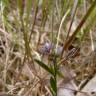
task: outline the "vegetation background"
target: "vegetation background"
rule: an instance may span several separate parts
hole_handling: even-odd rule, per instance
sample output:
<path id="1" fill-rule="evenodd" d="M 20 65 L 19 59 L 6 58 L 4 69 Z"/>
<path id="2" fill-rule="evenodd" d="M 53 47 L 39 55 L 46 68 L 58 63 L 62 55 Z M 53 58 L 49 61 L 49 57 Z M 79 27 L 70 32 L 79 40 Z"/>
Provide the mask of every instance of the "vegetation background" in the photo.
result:
<path id="1" fill-rule="evenodd" d="M 96 74 L 95 76 L 96 70 L 96 0 L 0 0 L 0 96 L 96 96 Z"/>

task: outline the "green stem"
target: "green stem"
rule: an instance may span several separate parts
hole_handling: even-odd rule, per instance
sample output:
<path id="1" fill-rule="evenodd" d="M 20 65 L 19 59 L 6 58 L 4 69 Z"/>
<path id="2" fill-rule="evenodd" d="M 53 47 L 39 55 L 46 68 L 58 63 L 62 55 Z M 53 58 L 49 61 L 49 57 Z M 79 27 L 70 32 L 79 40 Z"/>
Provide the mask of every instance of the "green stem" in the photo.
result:
<path id="1" fill-rule="evenodd" d="M 57 96 L 57 64 L 56 60 L 57 62 L 56 58 L 57 59 L 55 55 L 54 59 L 53 63 L 54 61 L 54 77 L 56 89 L 55 96 Z"/>

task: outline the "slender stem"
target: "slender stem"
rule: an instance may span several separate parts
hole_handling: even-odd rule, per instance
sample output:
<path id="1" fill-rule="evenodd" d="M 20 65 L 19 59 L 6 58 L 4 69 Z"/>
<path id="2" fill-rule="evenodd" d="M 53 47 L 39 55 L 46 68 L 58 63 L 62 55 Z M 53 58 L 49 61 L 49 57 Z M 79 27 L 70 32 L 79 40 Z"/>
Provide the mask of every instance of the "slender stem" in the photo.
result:
<path id="1" fill-rule="evenodd" d="M 34 27 L 35 23 L 38 10 L 38 0 L 37 3 L 35 11 L 34 20 L 33 18 L 34 21 L 33 22 L 31 31 L 29 39 L 29 43 L 30 43 L 32 34 L 33 32 Z"/>
<path id="2" fill-rule="evenodd" d="M 55 59 L 57 59 L 55 55 L 54 59 L 53 63 L 54 61 L 54 77 L 56 89 L 55 96 L 57 96 L 57 60 Z"/>
<path id="3" fill-rule="evenodd" d="M 80 23 L 77 27 L 76 29 L 69 39 L 65 42 L 64 41 L 62 53 L 61 54 L 61 59 L 62 57 L 65 49 L 66 50 L 72 43 L 72 42 L 74 39 L 76 35 L 84 24 L 92 12 L 96 6 L 96 0 L 92 3 L 92 4 L 87 12 L 83 18 Z"/>

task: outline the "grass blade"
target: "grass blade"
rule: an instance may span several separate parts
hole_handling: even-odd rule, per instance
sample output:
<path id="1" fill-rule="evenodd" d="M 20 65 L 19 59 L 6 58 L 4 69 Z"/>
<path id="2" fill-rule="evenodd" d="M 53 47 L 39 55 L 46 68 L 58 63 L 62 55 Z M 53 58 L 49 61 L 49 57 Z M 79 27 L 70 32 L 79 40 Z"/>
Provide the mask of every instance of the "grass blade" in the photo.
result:
<path id="1" fill-rule="evenodd" d="M 73 33 L 71 37 L 65 42 L 64 43 L 62 52 L 61 57 L 63 56 L 64 50 L 66 50 L 72 42 L 77 34 L 79 32 L 83 25 L 87 20 L 90 15 L 96 6 L 96 0 L 92 3 L 92 4 L 87 12 L 83 18 L 80 23 L 77 27 L 75 31 Z"/>
<path id="2" fill-rule="evenodd" d="M 52 74 L 53 75 L 54 74 L 50 68 L 45 64 L 41 61 L 36 59 L 35 60 L 37 63 L 39 65 L 48 72 Z"/>

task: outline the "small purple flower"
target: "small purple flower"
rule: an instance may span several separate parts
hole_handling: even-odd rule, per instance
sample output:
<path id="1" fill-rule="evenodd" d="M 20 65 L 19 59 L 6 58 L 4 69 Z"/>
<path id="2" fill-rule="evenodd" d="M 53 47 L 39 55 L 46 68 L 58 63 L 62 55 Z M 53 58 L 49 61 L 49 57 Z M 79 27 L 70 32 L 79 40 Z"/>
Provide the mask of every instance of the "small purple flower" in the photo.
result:
<path id="1" fill-rule="evenodd" d="M 49 54 L 51 49 L 53 48 L 53 44 L 48 42 L 46 42 L 41 48 L 39 51 L 40 53 L 45 54 Z"/>
<path id="2" fill-rule="evenodd" d="M 54 44 L 49 42 L 45 42 L 45 44 L 40 48 L 39 52 L 42 54 L 49 54 L 51 49 L 52 50 L 54 51 L 56 55 L 61 55 L 61 54 L 63 47 L 59 45 L 57 48 L 56 48 Z"/>
<path id="3" fill-rule="evenodd" d="M 47 42 L 46 42 L 43 47 L 45 48 L 45 51 L 50 51 L 51 47 L 52 49 L 52 44 Z"/>

